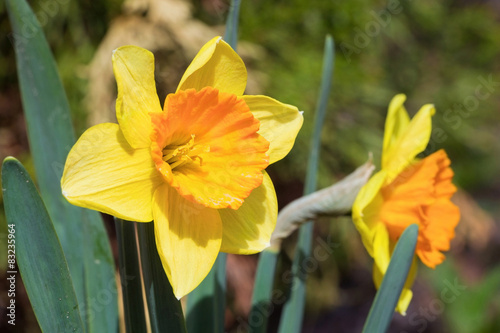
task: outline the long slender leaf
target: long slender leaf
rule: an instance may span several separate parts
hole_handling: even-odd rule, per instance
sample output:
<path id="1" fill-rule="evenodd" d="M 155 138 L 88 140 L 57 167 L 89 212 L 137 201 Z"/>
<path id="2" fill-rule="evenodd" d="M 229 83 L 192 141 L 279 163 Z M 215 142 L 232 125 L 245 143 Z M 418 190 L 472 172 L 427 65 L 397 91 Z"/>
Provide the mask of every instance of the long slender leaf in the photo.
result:
<path id="1" fill-rule="evenodd" d="M 387 270 L 380 287 L 376 295 L 363 329 L 363 333 L 385 333 L 389 325 L 411 266 L 415 251 L 418 234 L 418 225 L 412 224 L 406 228 L 397 243 L 393 253 Z"/>
<path id="2" fill-rule="evenodd" d="M 275 249 L 269 248 L 260 253 L 252 298 L 252 305 L 249 317 L 249 333 L 265 333 L 267 330 L 267 325 L 270 314 L 269 309 L 271 308 L 272 288 L 274 283 L 274 279 L 277 259 L 279 252 Z"/>
<path id="3" fill-rule="evenodd" d="M 188 295 L 187 300 L 186 322 L 188 332 L 192 333 L 214 332 L 224 332 L 225 292 L 221 289 L 225 288 L 225 275 L 226 253 L 219 253 L 213 268 L 207 276 L 196 289 L 196 290 Z"/>
<path id="4" fill-rule="evenodd" d="M 34 160 L 40 192 L 54 225 L 70 270 L 83 321 L 89 332 L 116 332 L 118 327 L 117 316 L 117 293 L 114 275 L 114 265 L 108 238 L 101 217 L 97 212 L 89 211 L 71 205 L 62 197 L 60 184 L 64 163 L 68 152 L 75 140 L 71 122 L 68 102 L 54 60 L 40 26 L 25 0 L 6 0 L 6 6 L 14 32 L 9 37 L 15 48 L 21 94 L 26 118 L 31 152 Z"/>
<path id="5" fill-rule="evenodd" d="M 121 285 L 123 297 L 124 315 L 126 332 L 130 333 L 137 332 L 146 332 L 147 328 L 141 279 L 141 273 L 139 261 L 139 255 L 137 245 L 135 227 L 136 223 L 115 218 L 115 224 L 117 236 L 119 259 L 119 263 L 121 278 Z"/>
<path id="6" fill-rule="evenodd" d="M 172 289 L 162 265 L 160 258 L 157 251 L 154 230 L 154 223 L 138 223 L 137 230 L 139 236 L 140 254 L 147 302 L 151 326 L 153 333 L 173 332 L 178 333 L 186 332 L 186 328 L 182 308 L 180 303 L 174 295 Z"/>
<path id="7" fill-rule="evenodd" d="M 216 267 L 215 284 L 214 298 L 216 302 L 214 306 L 214 315 L 215 320 L 214 322 L 215 332 L 224 332 L 226 297 L 226 272 L 227 254 L 220 252 L 218 256 L 214 265 Z"/>
<path id="8" fill-rule="evenodd" d="M 224 37 L 225 41 L 235 50 L 237 45 L 238 37 L 239 13 L 240 9 L 240 0 L 232 0 L 230 5 L 229 14 L 226 21 L 226 33 Z"/>
<path id="9" fill-rule="evenodd" d="M 299 231 L 299 238 L 292 266 L 293 282 L 294 289 L 291 293 L 289 301 L 285 304 L 280 323 L 279 330 L 280 333 L 287 333 L 300 332 L 302 324 L 305 305 L 305 293 L 306 291 L 305 282 L 307 275 L 301 268 L 303 262 L 311 255 L 313 224 L 309 223 L 301 227 Z M 333 38 L 327 35 L 325 43 L 322 79 L 320 93 L 318 100 L 318 104 L 315 116 L 315 122 L 309 157 L 305 183 L 304 194 L 310 194 L 316 190 L 318 162 L 319 158 L 320 140 L 321 131 L 324 121 L 329 94 L 331 87 L 333 71 L 334 49 Z"/>
<path id="10" fill-rule="evenodd" d="M 110 247 L 109 241 L 100 216 L 94 211 L 79 209 L 81 215 L 82 231 L 84 234 L 82 245 L 83 256 L 85 291 L 86 300 L 81 309 L 82 315 L 87 322 L 87 328 L 88 332 L 95 333 L 100 332 L 105 333 L 118 331 L 118 314 L 117 289 L 115 275 L 115 266 Z"/>
<path id="11" fill-rule="evenodd" d="M 9 232 L 15 237 L 10 239 L 13 246 L 9 248 L 15 255 L 20 272 L 33 309 L 41 329 L 45 332 L 84 332 L 83 323 L 81 319 L 78 304 L 69 270 L 62 249 L 51 220 L 40 196 L 25 168 L 16 159 L 8 157 L 4 162 L 2 168 L 2 189 L 4 193 L 4 202 Z M 17 276 L 14 269 L 11 265 L 9 274 L 10 282 L 15 285 Z"/>

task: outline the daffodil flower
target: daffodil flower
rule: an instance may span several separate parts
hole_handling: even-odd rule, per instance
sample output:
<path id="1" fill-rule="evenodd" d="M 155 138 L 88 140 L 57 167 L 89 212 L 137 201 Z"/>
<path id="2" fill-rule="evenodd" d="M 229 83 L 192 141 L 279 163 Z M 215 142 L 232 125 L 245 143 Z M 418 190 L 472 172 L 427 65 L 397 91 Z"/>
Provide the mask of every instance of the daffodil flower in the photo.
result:
<path id="1" fill-rule="evenodd" d="M 106 123 L 93 126 L 82 135 L 69 153 L 61 182 L 63 194 L 72 204 L 100 211 L 127 220 L 142 222 L 153 221 L 158 252 L 176 297 L 180 298 L 194 289 L 207 275 L 220 251 L 238 254 L 251 254 L 261 251 L 268 246 L 277 219 L 277 201 L 272 181 L 264 170 L 268 165 L 282 159 L 290 151 L 304 119 L 296 107 L 282 103 L 269 97 L 243 95 L 246 85 L 247 74 L 243 61 L 220 37 L 216 37 L 203 46 L 183 75 L 176 92 L 168 95 L 162 109 L 156 90 L 154 75 L 154 58 L 151 52 L 136 46 L 124 46 L 114 51 L 112 58 L 118 89 L 116 112 L 118 124 Z"/>
<path id="2" fill-rule="evenodd" d="M 394 97 L 390 104 L 385 126 L 381 168 L 360 191 L 353 205 L 353 221 L 362 238 L 363 243 L 369 254 L 374 258 L 373 277 L 376 287 L 379 288 L 388 266 L 393 249 L 402 232 L 411 224 L 418 224 L 419 232 L 414 260 L 397 306 L 396 310 L 404 315 L 412 297 L 411 287 L 416 274 L 418 258 L 427 266 L 433 268 L 445 259 L 441 251 L 447 251 L 454 236 L 454 230 L 460 218 L 459 209 L 449 200 L 457 189 L 452 183 L 453 172 L 450 166 L 450 162 L 444 150 L 440 150 L 422 159 L 416 159 L 417 155 L 425 150 L 430 138 L 432 125 L 431 119 L 435 111 L 433 105 L 424 105 L 411 121 L 403 105 L 406 97 L 400 94 Z"/>

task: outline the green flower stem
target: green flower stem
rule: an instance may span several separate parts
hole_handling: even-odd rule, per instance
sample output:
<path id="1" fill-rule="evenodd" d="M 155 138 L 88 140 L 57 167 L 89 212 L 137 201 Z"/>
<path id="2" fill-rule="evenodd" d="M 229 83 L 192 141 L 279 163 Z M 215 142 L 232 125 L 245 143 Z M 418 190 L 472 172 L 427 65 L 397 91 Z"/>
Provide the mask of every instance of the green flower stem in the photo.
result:
<path id="1" fill-rule="evenodd" d="M 137 230 L 139 238 L 140 254 L 146 297 L 152 332 L 157 333 L 169 332 L 180 333 L 187 332 L 184 319 L 182 308 L 180 303 L 174 295 L 172 289 L 162 265 L 160 258 L 157 251 L 154 230 L 154 222 L 149 223 L 137 223 Z"/>
<path id="2" fill-rule="evenodd" d="M 123 299 L 124 315 L 126 331 L 131 333 L 136 332 L 146 332 L 147 328 L 141 278 L 141 274 L 137 244 L 135 227 L 136 223 L 115 218 L 115 225 L 117 237 L 121 283 Z"/>
<path id="3" fill-rule="evenodd" d="M 294 287 L 291 293 L 290 298 L 284 307 L 279 328 L 279 333 L 287 333 L 300 332 L 302 325 L 305 303 L 305 297 L 306 287 L 305 282 L 307 274 L 300 269 L 303 263 L 311 254 L 313 224 L 309 223 L 300 228 L 299 233 L 299 238 L 292 266 L 293 279 L 292 284 Z M 319 151 L 321 142 L 320 138 L 322 126 L 324 122 L 329 94 L 331 88 L 333 71 L 334 49 L 333 38 L 327 35 L 325 43 L 323 69 L 321 86 L 315 118 L 314 129 L 313 133 L 305 183 L 304 194 L 310 194 L 316 190 L 318 162 L 319 158 Z"/>

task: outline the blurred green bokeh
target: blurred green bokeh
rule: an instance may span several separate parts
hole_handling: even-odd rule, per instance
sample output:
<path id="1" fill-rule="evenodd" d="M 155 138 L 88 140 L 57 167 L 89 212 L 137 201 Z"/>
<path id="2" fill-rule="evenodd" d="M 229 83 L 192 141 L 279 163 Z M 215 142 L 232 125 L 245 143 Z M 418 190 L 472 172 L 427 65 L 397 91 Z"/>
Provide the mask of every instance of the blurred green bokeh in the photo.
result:
<path id="1" fill-rule="evenodd" d="M 497 203 L 500 196 L 500 139 L 500 5 L 495 1 L 433 0 L 345 1 L 303 0 L 253 0 L 241 2 L 240 40 L 253 43 L 262 48 L 264 56 L 248 66 L 264 75 L 261 84 L 264 93 L 304 110 L 305 123 L 294 148 L 286 159 L 270 168 L 281 205 L 301 195 L 300 185 L 304 177 L 313 117 L 320 83 L 324 36 L 330 33 L 336 42 L 336 60 L 332 92 L 322 137 L 319 188 L 328 186 L 366 161 L 370 151 L 376 164 L 380 159 L 384 122 L 389 101 L 396 93 L 406 93 L 406 106 L 411 116 L 425 103 L 435 103 L 437 112 L 433 120 L 434 129 L 428 153 L 444 147 L 450 157 L 455 174 L 455 184 L 469 193 L 494 219 L 484 248 L 469 244 L 467 239 L 460 241 L 460 249 L 453 252 L 442 266 L 434 271 L 423 267 L 415 290 L 425 296 L 415 296 L 417 303 L 406 318 L 400 317 L 391 328 L 421 333 L 424 319 L 426 332 L 499 332 L 500 326 L 498 252 L 500 248 L 498 225 L 500 210 Z M 55 55 L 71 106 L 76 131 L 78 135 L 88 128 L 83 100 L 87 90 L 86 68 L 107 31 L 112 20 L 122 15 L 122 0 L 88 1 L 38 0 L 31 3 L 40 20 Z M 357 280 L 356 274 L 370 274 L 370 264 L 348 219 L 319 221 L 317 228 L 319 235 L 330 235 L 339 246 L 328 260 L 321 262 L 309 280 L 309 318 L 321 318 L 338 308 L 356 310 L 356 300 L 366 297 L 361 289 L 371 285 L 371 276 Z M 17 85 L 13 48 L 10 39 L 11 30 L 3 2 L 0 2 L 0 88 L 1 100 L 6 102 L 0 108 L 0 129 L 15 127 L 14 114 L 20 113 L 19 105 L 12 101 Z M 456 279 L 468 286 L 466 290 L 431 320 L 420 314 L 418 306 L 427 306 L 440 297 L 444 282 Z M 228 0 L 192 0 L 195 17 L 209 25 L 223 26 L 228 6 Z M 6 256 L 5 229 L 0 235 L 0 269 L 4 271 Z M 360 317 L 347 318 L 363 321 L 368 309 L 362 308 Z M 24 152 L 23 164 L 29 166 L 29 156 Z M 0 155 L 3 159 L 6 150 L 2 141 Z M 411 313 L 417 313 L 415 326 L 411 321 Z"/>
<path id="2" fill-rule="evenodd" d="M 455 182 L 468 191 L 499 188 L 498 172 L 500 161 L 497 157 L 500 148 L 497 137 L 500 114 L 498 110 L 500 79 L 498 74 L 500 47 L 500 10 L 491 5 L 460 1 L 388 1 L 355 1 L 345 2 L 296 0 L 292 1 L 250 1 L 242 3 L 241 38 L 265 47 L 269 55 L 266 60 L 257 64 L 271 79 L 266 93 L 298 106 L 305 111 L 306 126 L 300 135 L 304 138 L 310 137 L 309 127 L 320 78 L 322 38 L 327 32 L 332 34 L 337 44 L 337 57 L 331 103 L 332 112 L 325 125 L 324 137 L 325 151 L 323 155 L 323 185 L 329 184 L 332 172 L 346 172 L 366 159 L 367 151 L 373 151 L 377 162 L 388 101 L 398 92 L 408 95 L 407 108 L 412 115 L 425 103 L 434 103 L 438 112 L 433 120 L 435 149 L 445 148 L 450 155 L 456 175 Z M 303 171 L 306 140 L 300 140 L 289 159 L 294 165 L 293 172 Z M 477 91 L 484 81 L 492 83 Z"/>

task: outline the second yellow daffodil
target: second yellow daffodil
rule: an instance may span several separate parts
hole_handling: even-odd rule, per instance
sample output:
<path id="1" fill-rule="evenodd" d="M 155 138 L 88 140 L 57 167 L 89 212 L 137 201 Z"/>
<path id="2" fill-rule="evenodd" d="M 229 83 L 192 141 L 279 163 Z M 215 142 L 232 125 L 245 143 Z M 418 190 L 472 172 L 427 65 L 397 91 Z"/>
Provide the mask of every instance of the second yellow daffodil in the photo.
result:
<path id="1" fill-rule="evenodd" d="M 145 222 L 154 221 L 157 249 L 166 273 L 178 298 L 192 291 L 207 275 L 220 251 L 239 254 L 249 254 L 261 251 L 268 246 L 277 219 L 277 205 L 275 191 L 271 180 L 264 170 L 268 165 L 281 159 L 290 151 L 304 119 L 296 107 L 282 103 L 269 97 L 243 95 L 246 85 L 247 74 L 243 61 L 221 37 L 216 37 L 203 46 L 183 75 L 176 92 L 168 95 L 162 109 L 156 90 L 154 75 L 154 58 L 151 52 L 135 46 L 124 46 L 114 51 L 112 59 L 118 90 L 116 105 L 117 124 L 107 123 L 94 126 L 85 132 L 70 151 L 61 180 L 63 195 L 73 204 L 107 213 L 126 220 Z"/>
<path id="2" fill-rule="evenodd" d="M 433 268 L 444 260 L 444 256 L 441 252 L 449 249 L 450 243 L 454 236 L 454 230 L 460 218 L 459 209 L 449 200 L 457 189 L 452 183 L 453 172 L 450 166 L 450 162 L 444 150 L 440 150 L 422 159 L 417 159 L 417 155 L 425 150 L 431 136 L 432 117 L 436 109 L 431 105 L 424 105 L 411 121 L 403 105 L 406 98 L 404 95 L 397 95 L 391 101 L 385 125 L 381 168 L 360 191 L 353 205 L 353 221 L 369 254 L 374 258 L 373 277 L 376 287 L 380 287 L 396 243 L 404 230 L 411 224 L 417 224 L 419 228 L 415 257 L 396 309 L 404 315 L 412 297 L 411 289 L 417 269 L 417 257 L 428 267 Z"/>

